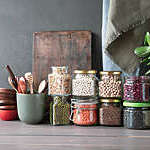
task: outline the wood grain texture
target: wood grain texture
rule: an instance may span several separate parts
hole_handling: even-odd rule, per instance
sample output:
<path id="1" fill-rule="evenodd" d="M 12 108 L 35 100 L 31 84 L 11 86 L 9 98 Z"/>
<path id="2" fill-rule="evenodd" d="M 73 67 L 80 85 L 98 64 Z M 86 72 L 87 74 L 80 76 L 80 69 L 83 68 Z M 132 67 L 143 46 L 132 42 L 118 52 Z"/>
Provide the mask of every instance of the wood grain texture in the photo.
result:
<path id="1" fill-rule="evenodd" d="M 36 149 L 41 149 L 66 150 L 70 150 L 70 149 L 74 150 L 78 149 L 83 150 L 111 150 L 150 150 L 150 145 L 149 143 L 150 139 L 150 130 L 132 130 L 116 127 L 104 127 L 100 126 L 92 127 L 67 126 L 50 126 L 49 124 L 29 125 L 23 123 L 18 121 L 4 122 L 6 121 L 0 121 L 0 149 L 13 150 L 28 149 L 32 150 Z"/>
<path id="2" fill-rule="evenodd" d="M 36 89 L 39 84 L 41 80 L 47 79 L 47 76 L 50 71 L 50 67 L 53 66 L 61 66 L 65 65 L 69 66 L 71 70 L 78 69 L 91 69 L 92 64 L 91 63 L 91 36 L 91 32 L 89 31 L 50 31 L 46 32 L 37 32 L 33 34 L 33 67 L 32 71 L 34 76 L 34 82 Z"/>

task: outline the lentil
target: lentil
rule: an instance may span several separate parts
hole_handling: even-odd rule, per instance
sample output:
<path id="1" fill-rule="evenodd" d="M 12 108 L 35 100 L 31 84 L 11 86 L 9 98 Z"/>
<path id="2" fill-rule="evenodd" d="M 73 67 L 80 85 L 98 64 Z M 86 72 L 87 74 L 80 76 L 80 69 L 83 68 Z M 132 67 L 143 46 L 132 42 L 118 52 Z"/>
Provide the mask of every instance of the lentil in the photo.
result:
<path id="1" fill-rule="evenodd" d="M 74 106 L 73 107 L 73 123 L 77 125 L 96 125 L 97 123 L 97 103 L 93 102 L 89 102 L 85 101 L 87 102 L 79 101 L 81 102 L 76 102 Z"/>
<path id="2" fill-rule="evenodd" d="M 106 100 L 101 100 L 99 112 L 99 122 L 101 125 L 114 126 L 121 126 L 122 124 L 122 108 L 120 100 L 116 100 L 104 99 Z"/>
<path id="3" fill-rule="evenodd" d="M 123 105 L 125 106 L 124 111 L 124 127 L 132 129 L 146 129 L 150 128 L 150 104 L 148 103 L 134 103 L 124 102 Z"/>

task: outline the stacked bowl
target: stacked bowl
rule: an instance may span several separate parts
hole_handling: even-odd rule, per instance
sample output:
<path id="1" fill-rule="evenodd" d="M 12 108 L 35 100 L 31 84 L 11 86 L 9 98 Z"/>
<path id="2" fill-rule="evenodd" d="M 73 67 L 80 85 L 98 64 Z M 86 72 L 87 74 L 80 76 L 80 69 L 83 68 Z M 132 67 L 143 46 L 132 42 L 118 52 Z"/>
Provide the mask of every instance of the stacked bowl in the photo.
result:
<path id="1" fill-rule="evenodd" d="M 16 120 L 18 117 L 17 109 L 16 98 L 16 94 L 15 90 L 12 89 L 0 88 L 0 119 L 3 120 L 7 120 L 5 121 L 12 120 Z"/>

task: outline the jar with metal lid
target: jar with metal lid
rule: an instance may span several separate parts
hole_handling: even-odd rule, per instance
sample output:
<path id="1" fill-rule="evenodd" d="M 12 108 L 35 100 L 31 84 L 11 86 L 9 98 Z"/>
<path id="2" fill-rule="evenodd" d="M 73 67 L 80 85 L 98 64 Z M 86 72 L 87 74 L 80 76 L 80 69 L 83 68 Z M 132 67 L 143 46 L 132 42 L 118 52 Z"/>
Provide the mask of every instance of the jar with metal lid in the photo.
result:
<path id="1" fill-rule="evenodd" d="M 149 129 L 150 127 L 150 103 L 133 103 L 125 101 L 123 104 L 124 108 L 124 127 L 131 129 Z"/>
<path id="2" fill-rule="evenodd" d="M 101 99 L 100 101 L 99 116 L 99 123 L 100 125 L 113 126 L 121 126 L 123 121 L 122 120 L 122 104 L 121 100 L 117 99 Z"/>
<path id="3" fill-rule="evenodd" d="M 100 74 L 99 89 L 99 96 L 103 98 L 121 98 L 122 96 L 122 85 L 121 76 L 121 72 L 117 71 L 101 71 Z"/>
<path id="4" fill-rule="evenodd" d="M 97 100 L 93 99 L 86 99 L 88 100 L 82 99 L 84 100 L 80 99 L 72 99 L 71 106 L 71 120 L 72 120 L 74 124 L 84 126 L 96 125 L 97 123 L 98 118 L 97 117 L 97 109 L 98 104 Z"/>
<path id="5" fill-rule="evenodd" d="M 53 97 L 53 102 L 50 103 L 50 124 L 55 125 L 69 125 L 70 123 L 70 106 L 69 102 L 70 100 L 70 96 L 53 96 L 52 99 Z"/>
<path id="6" fill-rule="evenodd" d="M 70 73 L 68 71 L 68 67 L 64 66 L 60 67 L 52 67 L 52 73 L 48 75 L 49 90 L 48 93 L 50 95 L 57 95 L 57 96 L 61 95 L 66 96 L 71 94 L 71 78 L 72 80 Z"/>
<path id="7" fill-rule="evenodd" d="M 77 96 L 82 96 L 80 97 L 84 96 L 83 97 L 89 96 L 94 97 L 98 95 L 98 86 L 97 82 L 98 80 L 96 76 L 97 71 L 95 70 L 75 70 L 74 73 L 74 78 L 72 80 L 72 95 Z"/>
<path id="8" fill-rule="evenodd" d="M 127 101 L 136 102 L 150 102 L 150 77 L 148 76 L 142 76 L 140 77 L 132 76 L 130 77 L 126 77 L 124 85 L 124 97 L 123 99 Z"/>

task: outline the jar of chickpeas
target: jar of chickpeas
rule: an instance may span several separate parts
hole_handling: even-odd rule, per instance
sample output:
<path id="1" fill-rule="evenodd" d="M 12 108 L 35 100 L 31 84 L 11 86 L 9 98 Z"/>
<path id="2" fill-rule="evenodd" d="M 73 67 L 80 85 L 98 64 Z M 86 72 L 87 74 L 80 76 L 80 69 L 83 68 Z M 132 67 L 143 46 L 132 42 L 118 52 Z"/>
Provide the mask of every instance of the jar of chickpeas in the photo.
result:
<path id="1" fill-rule="evenodd" d="M 121 98 L 122 96 L 122 87 L 121 76 L 121 72 L 117 71 L 101 71 L 100 74 L 99 89 L 99 96 L 103 98 Z"/>

